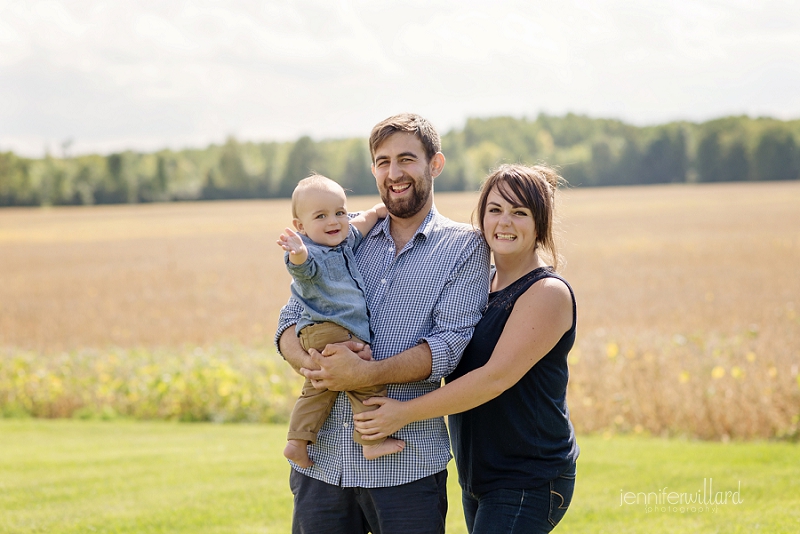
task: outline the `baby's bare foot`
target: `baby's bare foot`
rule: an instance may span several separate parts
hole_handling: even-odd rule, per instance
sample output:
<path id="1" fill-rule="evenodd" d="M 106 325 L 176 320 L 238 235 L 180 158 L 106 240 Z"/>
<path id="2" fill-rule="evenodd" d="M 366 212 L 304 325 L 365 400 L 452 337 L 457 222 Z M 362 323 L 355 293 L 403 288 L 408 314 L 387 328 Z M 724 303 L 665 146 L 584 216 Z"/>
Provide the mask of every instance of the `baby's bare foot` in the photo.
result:
<path id="1" fill-rule="evenodd" d="M 380 444 L 374 445 L 367 445 L 363 446 L 363 455 L 365 459 L 372 460 L 384 456 L 400 452 L 404 449 L 405 445 L 404 441 L 392 438 L 388 438 Z"/>
<path id="2" fill-rule="evenodd" d="M 288 440 L 287 444 L 284 450 L 284 456 L 288 459 L 292 461 L 301 468 L 306 468 L 312 466 L 313 464 L 308 455 L 307 446 L 308 442 L 303 440 Z"/>

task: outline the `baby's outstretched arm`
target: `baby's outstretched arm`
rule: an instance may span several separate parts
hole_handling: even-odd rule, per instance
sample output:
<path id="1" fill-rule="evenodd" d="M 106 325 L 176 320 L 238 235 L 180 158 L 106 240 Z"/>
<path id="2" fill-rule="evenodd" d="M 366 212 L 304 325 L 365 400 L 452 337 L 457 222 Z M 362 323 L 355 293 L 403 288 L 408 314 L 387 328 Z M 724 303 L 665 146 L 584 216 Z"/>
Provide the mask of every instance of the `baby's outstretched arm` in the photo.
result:
<path id="1" fill-rule="evenodd" d="M 276 243 L 289 253 L 289 261 L 296 265 L 301 265 L 308 259 L 308 251 L 300 236 L 289 228 L 285 228 L 285 234 L 281 234 Z"/>
<path id="2" fill-rule="evenodd" d="M 370 232 L 379 219 L 385 218 L 388 216 L 388 212 L 384 204 L 380 203 L 374 206 L 370 209 L 362 212 L 354 218 L 350 220 L 350 224 L 357 228 L 362 235 L 365 235 Z"/>

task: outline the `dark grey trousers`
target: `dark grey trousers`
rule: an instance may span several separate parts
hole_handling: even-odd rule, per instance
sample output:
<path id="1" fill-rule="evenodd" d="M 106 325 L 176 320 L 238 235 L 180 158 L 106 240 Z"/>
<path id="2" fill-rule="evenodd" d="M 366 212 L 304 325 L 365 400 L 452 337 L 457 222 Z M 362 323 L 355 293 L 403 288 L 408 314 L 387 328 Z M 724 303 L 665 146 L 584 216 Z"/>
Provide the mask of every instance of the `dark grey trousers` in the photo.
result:
<path id="1" fill-rule="evenodd" d="M 444 534 L 447 509 L 446 470 L 419 480 L 398 486 L 379 488 L 341 488 L 306 476 L 292 469 L 290 476 L 290 485 L 294 498 L 292 534 L 409 534 Z"/>

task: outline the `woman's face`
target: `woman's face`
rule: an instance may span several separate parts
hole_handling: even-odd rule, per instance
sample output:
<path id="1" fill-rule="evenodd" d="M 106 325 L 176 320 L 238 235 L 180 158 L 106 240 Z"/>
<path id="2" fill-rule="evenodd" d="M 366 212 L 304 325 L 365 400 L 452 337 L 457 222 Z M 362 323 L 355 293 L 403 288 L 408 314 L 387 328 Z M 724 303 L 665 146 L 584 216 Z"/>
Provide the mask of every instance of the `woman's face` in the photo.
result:
<path id="1" fill-rule="evenodd" d="M 536 246 L 536 228 L 531 210 L 516 203 L 512 203 L 507 200 L 494 188 L 488 193 L 485 213 L 483 222 L 484 236 L 491 249 L 495 255 L 527 253 L 534 250 Z"/>

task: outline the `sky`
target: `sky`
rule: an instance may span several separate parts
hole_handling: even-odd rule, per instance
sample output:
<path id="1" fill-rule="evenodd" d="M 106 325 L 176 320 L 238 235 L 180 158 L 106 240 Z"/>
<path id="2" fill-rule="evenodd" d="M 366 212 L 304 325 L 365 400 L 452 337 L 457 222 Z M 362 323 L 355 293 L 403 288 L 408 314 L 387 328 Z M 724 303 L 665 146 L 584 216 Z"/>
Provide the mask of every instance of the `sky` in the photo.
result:
<path id="1" fill-rule="evenodd" d="M 771 116 L 783 119 L 800 119 L 800 1 L 792 0 L 573 0 L 549 1 L 407 0 L 227 0 L 0 1 L 0 150 L 40 158 L 46 151 L 57 154 L 104 153 L 128 149 L 145 151 L 207 146 L 233 136 L 242 141 L 289 141 L 306 134 L 315 139 L 368 136 L 371 126 L 394 113 L 412 111 L 427 117 L 442 133 L 463 126 L 467 118 L 505 115 L 534 118 L 540 113 L 560 115 L 570 112 L 646 125 L 679 120 L 703 121 L 729 115 Z"/>

